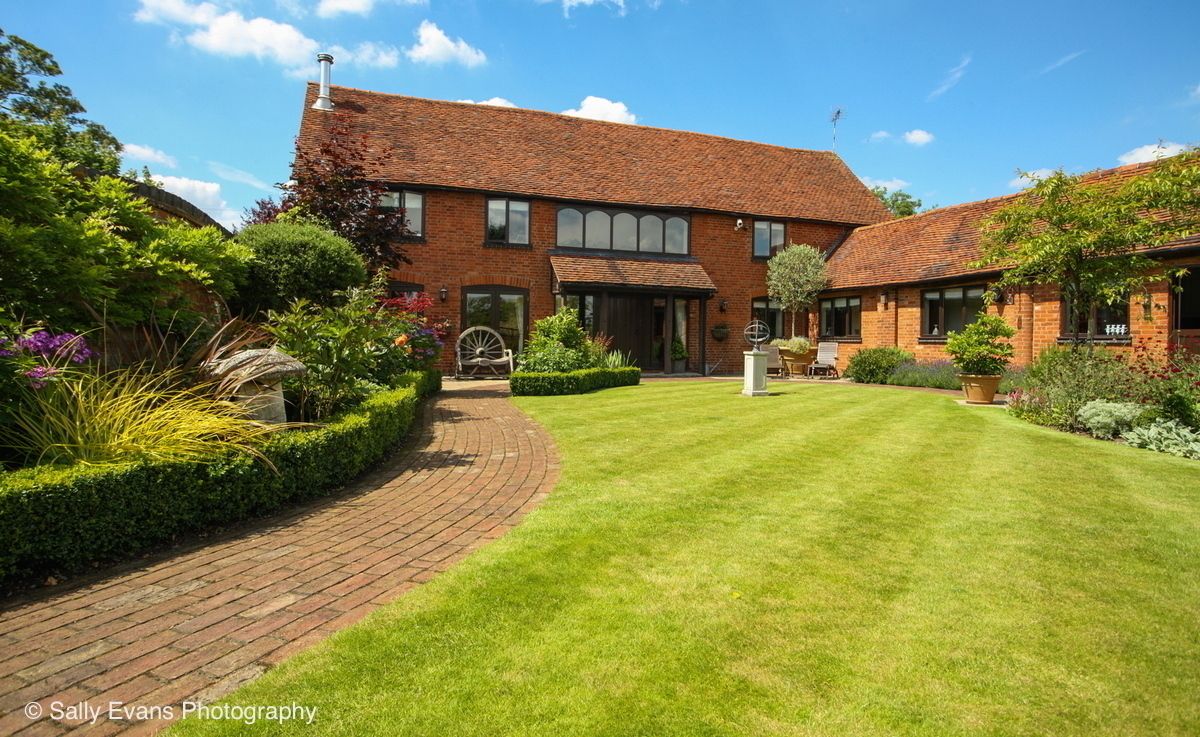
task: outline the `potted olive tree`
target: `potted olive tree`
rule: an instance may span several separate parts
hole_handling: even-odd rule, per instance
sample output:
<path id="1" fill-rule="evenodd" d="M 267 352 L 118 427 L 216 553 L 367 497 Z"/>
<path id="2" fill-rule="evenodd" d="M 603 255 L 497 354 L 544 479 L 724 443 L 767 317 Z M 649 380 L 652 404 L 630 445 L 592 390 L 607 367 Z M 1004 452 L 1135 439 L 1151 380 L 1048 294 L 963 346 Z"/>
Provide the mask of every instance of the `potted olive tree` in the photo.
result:
<path id="1" fill-rule="evenodd" d="M 993 400 L 1005 369 L 1013 355 L 1013 346 L 1005 340 L 1015 335 L 1015 330 L 999 316 L 983 314 L 961 331 L 947 333 L 946 349 L 959 371 L 958 377 L 968 402 L 974 404 L 991 404 Z"/>

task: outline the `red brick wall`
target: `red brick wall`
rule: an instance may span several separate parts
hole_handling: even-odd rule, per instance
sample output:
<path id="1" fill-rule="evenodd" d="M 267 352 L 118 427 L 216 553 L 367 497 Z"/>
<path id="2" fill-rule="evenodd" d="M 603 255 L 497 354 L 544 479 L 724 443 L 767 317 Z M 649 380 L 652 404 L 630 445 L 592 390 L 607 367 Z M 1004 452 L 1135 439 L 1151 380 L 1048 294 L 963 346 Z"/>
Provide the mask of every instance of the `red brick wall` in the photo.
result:
<path id="1" fill-rule="evenodd" d="M 434 298 L 433 318 L 450 320 L 452 328 L 440 368 L 447 371 L 453 368 L 452 349 L 461 319 L 461 296 L 463 287 L 475 285 L 505 285 L 529 290 L 530 322 L 554 312 L 549 251 L 555 248 L 557 202 L 534 199 L 531 203 L 531 248 L 500 248 L 484 246 L 485 194 L 425 191 L 425 241 L 409 244 L 405 251 L 413 263 L 393 270 L 392 279 L 419 284 Z M 695 213 L 691 217 L 691 255 L 699 259 L 718 289 L 708 305 L 707 361 L 723 372 L 741 372 L 741 353 L 746 346 L 740 332 L 751 317 L 751 299 L 765 295 L 766 261 L 752 258 L 753 219 L 745 216 L 742 230 L 735 229 L 737 216 Z M 847 231 L 843 225 L 787 222 L 786 235 L 789 242 L 806 243 L 824 249 L 841 240 Z M 698 301 L 693 301 L 689 314 L 689 369 L 699 370 L 699 324 Z M 722 343 L 711 338 L 711 328 L 720 323 L 729 325 L 731 336 Z M 442 286 L 448 290 L 448 299 L 442 303 L 437 296 Z M 723 314 L 718 307 L 723 299 L 728 309 Z"/>
<path id="2" fill-rule="evenodd" d="M 880 303 L 879 296 L 884 290 L 880 287 L 827 293 L 821 297 L 858 295 L 862 298 L 862 341 L 844 342 L 839 347 L 839 366 L 844 369 L 850 357 L 862 348 L 898 346 L 912 353 L 920 360 L 947 360 L 943 342 L 920 342 L 921 296 L 922 286 L 887 288 L 887 304 Z M 1012 297 L 1012 304 L 996 304 L 989 307 L 989 313 L 1000 315 L 1018 331 L 1012 341 L 1015 349 L 1014 366 L 1026 366 L 1044 349 L 1058 344 L 1062 331 L 1061 300 L 1056 286 L 1035 286 L 1016 290 Z M 1130 331 L 1133 344 L 1167 340 L 1170 336 L 1172 291 L 1165 280 L 1149 285 L 1151 304 L 1148 316 L 1142 295 L 1135 296 L 1130 305 Z M 810 322 L 810 338 L 817 340 L 817 314 L 814 309 Z M 1197 267 L 1196 259 L 1168 261 L 1173 265 Z M 1129 350 L 1126 345 L 1112 345 L 1109 350 Z"/>

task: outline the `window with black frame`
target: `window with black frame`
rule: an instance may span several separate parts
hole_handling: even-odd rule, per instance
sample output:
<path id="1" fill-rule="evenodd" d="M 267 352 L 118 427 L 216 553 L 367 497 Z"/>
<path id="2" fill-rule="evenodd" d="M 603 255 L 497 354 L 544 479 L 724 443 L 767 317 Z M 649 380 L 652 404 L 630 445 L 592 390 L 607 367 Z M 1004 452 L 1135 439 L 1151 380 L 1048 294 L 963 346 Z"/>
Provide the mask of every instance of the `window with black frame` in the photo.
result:
<path id="1" fill-rule="evenodd" d="M 861 297 L 842 297 L 820 300 L 819 306 L 820 312 L 820 337 L 836 339 L 857 339 L 861 337 Z"/>
<path id="2" fill-rule="evenodd" d="M 594 250 L 637 252 L 655 254 L 685 255 L 689 253 L 689 221 L 680 215 L 664 215 L 572 206 L 560 208 L 557 214 L 557 228 L 556 243 L 559 248 L 578 248 Z"/>
<path id="3" fill-rule="evenodd" d="M 503 198 L 492 198 L 487 200 L 487 239 L 489 243 L 516 245 L 530 245 L 530 202 Z"/>
<path id="4" fill-rule="evenodd" d="M 984 296 L 986 291 L 984 286 L 971 286 L 967 287 L 950 287 L 922 291 L 922 308 L 921 337 L 929 339 L 943 338 L 948 332 L 959 331 L 976 320 L 980 313 L 985 309 Z"/>
<path id="5" fill-rule="evenodd" d="M 592 294 L 567 294 L 559 298 L 558 307 L 568 307 L 578 314 L 581 327 L 590 334 L 595 334 L 595 311 L 596 297 Z"/>
<path id="6" fill-rule="evenodd" d="M 769 327 L 771 339 L 784 337 L 784 327 L 783 310 L 778 302 L 767 297 L 760 297 L 752 300 L 752 319 L 763 321 Z"/>
<path id="7" fill-rule="evenodd" d="M 422 193 L 408 190 L 384 192 L 379 199 L 379 203 L 382 208 L 394 209 L 403 207 L 405 224 L 409 236 L 418 237 L 424 237 L 424 197 Z"/>
<path id="8" fill-rule="evenodd" d="M 1111 304 L 1101 304 L 1094 306 L 1090 312 L 1085 310 L 1074 314 L 1068 301 L 1064 299 L 1061 304 L 1062 318 L 1062 338 L 1066 340 L 1080 340 L 1088 338 L 1089 317 L 1095 317 L 1095 338 L 1101 340 L 1124 340 L 1129 338 L 1130 306 L 1127 300 Z"/>
<path id="9" fill-rule="evenodd" d="M 753 256 L 757 258 L 767 258 L 784 245 L 786 228 L 783 222 L 755 221 L 753 229 Z"/>
<path id="10" fill-rule="evenodd" d="M 469 327 L 480 326 L 490 327 L 501 335 L 506 347 L 518 352 L 522 349 L 526 331 L 528 295 L 525 290 L 502 287 L 480 286 L 471 286 L 463 289 L 462 326 L 464 330 Z"/>

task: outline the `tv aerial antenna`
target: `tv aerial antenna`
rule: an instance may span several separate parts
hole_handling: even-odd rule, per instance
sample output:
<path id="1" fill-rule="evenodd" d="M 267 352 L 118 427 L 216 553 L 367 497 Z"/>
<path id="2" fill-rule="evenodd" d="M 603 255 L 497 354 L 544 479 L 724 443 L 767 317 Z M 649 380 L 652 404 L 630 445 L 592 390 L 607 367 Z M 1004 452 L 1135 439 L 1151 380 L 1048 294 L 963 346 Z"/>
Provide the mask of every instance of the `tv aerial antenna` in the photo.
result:
<path id="1" fill-rule="evenodd" d="M 833 133 L 833 150 L 836 150 L 837 142 L 837 125 L 844 115 L 844 110 L 840 107 L 836 107 L 831 116 L 830 121 L 832 125 Z"/>

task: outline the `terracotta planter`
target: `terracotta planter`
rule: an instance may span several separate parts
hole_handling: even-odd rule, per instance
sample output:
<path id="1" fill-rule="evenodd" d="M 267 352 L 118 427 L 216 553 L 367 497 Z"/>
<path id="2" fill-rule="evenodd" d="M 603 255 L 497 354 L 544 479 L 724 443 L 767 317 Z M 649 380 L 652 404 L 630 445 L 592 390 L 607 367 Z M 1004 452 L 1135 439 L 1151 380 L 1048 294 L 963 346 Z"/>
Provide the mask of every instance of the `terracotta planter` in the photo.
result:
<path id="1" fill-rule="evenodd" d="M 807 371 L 807 367 L 812 363 L 815 358 L 815 350 L 807 351 L 803 353 L 797 353 L 784 348 L 780 348 L 780 357 L 789 376 L 801 377 L 805 375 Z"/>
<path id="2" fill-rule="evenodd" d="M 958 374 L 957 377 L 960 381 L 968 403 L 975 404 L 992 404 L 1003 376 L 997 375 Z"/>

